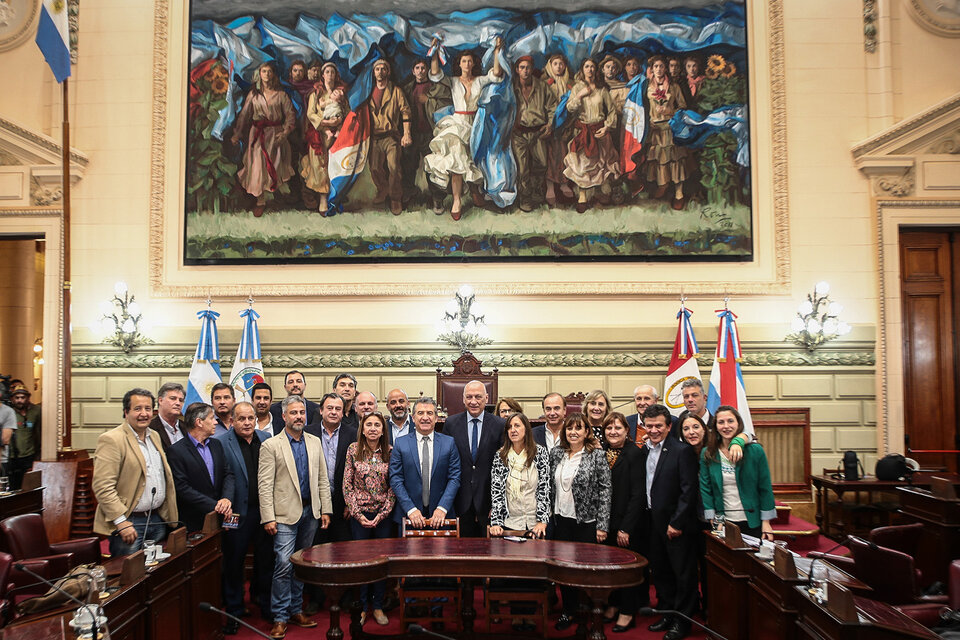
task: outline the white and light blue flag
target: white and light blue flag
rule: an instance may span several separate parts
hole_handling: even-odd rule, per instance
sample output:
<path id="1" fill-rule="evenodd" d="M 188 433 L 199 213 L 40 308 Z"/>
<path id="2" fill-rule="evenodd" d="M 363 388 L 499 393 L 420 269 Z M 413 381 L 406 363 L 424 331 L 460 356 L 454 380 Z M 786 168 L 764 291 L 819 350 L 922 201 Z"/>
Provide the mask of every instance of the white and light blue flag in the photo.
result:
<path id="1" fill-rule="evenodd" d="M 186 396 L 184 404 L 185 408 L 195 402 L 211 403 L 211 392 L 214 385 L 222 382 L 219 361 L 218 335 L 216 323 L 219 313 L 207 309 L 196 313 L 201 322 L 201 329 L 194 361 L 189 375 Z"/>
<path id="2" fill-rule="evenodd" d="M 59 84 L 71 75 L 71 67 L 69 41 L 69 26 L 67 4 L 66 0 L 43 0 L 39 19 L 37 35 L 35 40 Z"/>
<path id="3" fill-rule="evenodd" d="M 252 402 L 252 389 L 255 384 L 264 382 L 264 374 L 261 356 L 261 351 L 257 319 L 260 315 L 251 307 L 240 312 L 240 316 L 244 319 L 244 326 L 241 339 L 230 375 L 229 383 L 233 389 L 236 402 L 245 401 Z"/>

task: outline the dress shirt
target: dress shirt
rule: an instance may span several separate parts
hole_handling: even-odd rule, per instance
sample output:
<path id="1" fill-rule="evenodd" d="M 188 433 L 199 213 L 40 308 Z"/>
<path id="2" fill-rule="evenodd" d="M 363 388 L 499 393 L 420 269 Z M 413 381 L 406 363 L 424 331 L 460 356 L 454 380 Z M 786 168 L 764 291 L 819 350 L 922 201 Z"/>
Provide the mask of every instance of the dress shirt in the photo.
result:
<path id="1" fill-rule="evenodd" d="M 404 436 L 408 434 L 410 425 L 409 422 L 409 416 L 403 422 L 401 427 L 395 424 L 391 418 L 390 423 L 390 427 L 392 431 L 393 439 L 395 443 L 397 438 Z"/>
<path id="2" fill-rule="evenodd" d="M 157 509 L 163 504 L 165 497 L 166 484 L 162 459 L 159 451 L 152 441 L 147 433 L 144 440 L 139 439 L 134 429 L 130 427 L 140 448 L 146 464 L 146 472 L 144 490 L 139 500 L 131 511 L 142 512 Z M 114 520 L 114 524 L 118 525 L 128 519 L 123 515 Z"/>
<path id="3" fill-rule="evenodd" d="M 651 487 L 660 455 L 662 451 L 663 441 L 661 440 L 658 444 L 654 445 L 648 440 L 646 444 L 649 450 L 646 465 L 646 486 L 647 502 L 648 508 L 652 509 L 654 506 L 651 499 Z"/>
<path id="4" fill-rule="evenodd" d="M 329 483 L 332 491 L 334 484 L 334 480 L 340 431 L 340 425 L 338 424 L 337 428 L 330 434 L 324 425 L 321 427 L 321 434 L 322 446 L 326 464 Z"/>
<path id="5" fill-rule="evenodd" d="M 249 443 L 234 430 L 234 436 L 237 440 L 243 461 L 247 471 L 248 485 L 248 503 L 251 507 L 259 505 L 259 489 L 255 480 L 258 474 L 258 465 L 261 441 L 254 433 Z"/>
<path id="6" fill-rule="evenodd" d="M 164 420 L 162 416 L 158 414 L 161 423 L 170 441 L 171 445 L 177 442 L 185 436 L 179 426 L 179 421 L 175 421 L 175 425 L 171 425 Z"/>
<path id="7" fill-rule="evenodd" d="M 583 447 L 571 457 L 568 452 L 564 453 L 555 473 L 556 495 L 555 513 L 560 516 L 576 520 L 576 510 L 572 487 L 576 475 L 582 460 L 584 449 Z"/>
<path id="8" fill-rule="evenodd" d="M 476 445 L 478 449 L 480 439 L 482 439 L 483 425 L 483 417 L 485 412 L 481 412 L 480 415 L 475 417 L 467 412 L 466 416 L 467 422 L 467 430 L 469 447 L 471 452 L 473 452 Z M 477 429 L 477 435 L 478 441 L 475 446 L 473 439 L 474 420 L 478 420 Z"/>
<path id="9" fill-rule="evenodd" d="M 299 439 L 295 439 L 285 430 L 286 435 L 290 443 L 297 471 L 302 501 L 311 500 L 309 484 L 308 459 L 304 437 L 302 433 Z"/>
<path id="10" fill-rule="evenodd" d="M 196 448 L 200 456 L 203 460 L 207 469 L 212 484 L 215 484 L 214 475 L 214 464 L 212 454 L 209 449 L 208 440 L 205 440 L 201 443 L 190 434 L 187 435 Z"/>
<path id="11" fill-rule="evenodd" d="M 267 432 L 273 434 L 273 415 L 268 413 L 267 421 L 265 425 L 261 425 L 257 417 L 257 422 L 256 429 Z"/>
<path id="12" fill-rule="evenodd" d="M 555 436 L 549 427 L 545 426 L 545 445 L 548 453 L 559 444 L 561 439 L 559 434 Z M 562 431 L 562 425 L 561 428 Z"/>

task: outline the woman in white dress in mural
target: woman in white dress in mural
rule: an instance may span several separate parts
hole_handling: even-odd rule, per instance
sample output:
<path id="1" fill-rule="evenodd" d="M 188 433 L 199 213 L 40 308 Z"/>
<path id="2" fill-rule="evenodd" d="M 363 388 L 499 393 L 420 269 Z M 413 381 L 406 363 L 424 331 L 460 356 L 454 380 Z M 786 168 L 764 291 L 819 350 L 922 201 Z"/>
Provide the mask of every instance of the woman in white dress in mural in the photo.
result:
<path id="1" fill-rule="evenodd" d="M 435 49 L 431 62 L 429 78 L 433 82 L 449 84 L 452 95 L 454 113 L 444 117 L 438 122 L 434 130 L 434 136 L 429 146 L 431 151 L 424 159 L 424 169 L 430 180 L 444 190 L 450 184 L 453 196 L 451 213 L 454 220 L 459 220 L 462 213 L 462 197 L 466 182 L 474 188 L 483 181 L 483 175 L 473 161 L 470 151 L 470 136 L 482 89 L 488 84 L 500 82 L 504 77 L 499 58 L 503 40 L 498 37 L 495 42 L 493 67 L 486 76 L 475 75 L 482 70 L 480 58 L 475 53 L 467 51 L 459 53 L 454 61 L 452 76 L 445 76 L 441 69 L 439 59 L 439 41 L 435 38 L 431 46 Z M 474 191 L 475 204 L 482 205 L 478 191 Z"/>

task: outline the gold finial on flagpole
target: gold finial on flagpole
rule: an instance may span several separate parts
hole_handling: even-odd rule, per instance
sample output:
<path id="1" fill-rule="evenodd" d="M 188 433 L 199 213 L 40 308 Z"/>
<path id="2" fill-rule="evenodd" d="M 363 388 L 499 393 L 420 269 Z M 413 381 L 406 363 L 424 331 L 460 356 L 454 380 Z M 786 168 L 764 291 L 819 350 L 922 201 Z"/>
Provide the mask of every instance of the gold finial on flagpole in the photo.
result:
<path id="1" fill-rule="evenodd" d="M 251 293 L 248 297 L 247 301 L 248 305 L 248 308 L 252 309 L 254 302 L 254 300 Z"/>
<path id="2" fill-rule="evenodd" d="M 208 310 L 212 308 L 212 299 L 209 294 L 206 299 L 206 303 L 207 307 Z"/>
<path id="3" fill-rule="evenodd" d="M 727 311 L 729 310 L 729 305 L 730 295 L 726 294 L 723 300 L 724 300 L 724 310 Z"/>

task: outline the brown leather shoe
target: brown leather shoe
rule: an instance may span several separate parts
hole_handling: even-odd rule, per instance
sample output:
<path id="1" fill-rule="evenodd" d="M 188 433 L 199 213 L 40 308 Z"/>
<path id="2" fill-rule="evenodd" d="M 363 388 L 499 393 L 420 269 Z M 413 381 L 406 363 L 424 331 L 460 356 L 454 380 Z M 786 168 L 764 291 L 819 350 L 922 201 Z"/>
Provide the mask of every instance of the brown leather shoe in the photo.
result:
<path id="1" fill-rule="evenodd" d="M 317 622 L 309 618 L 302 613 L 298 613 L 290 617 L 289 622 L 303 628 L 312 628 L 317 627 Z"/>
<path id="2" fill-rule="evenodd" d="M 272 627 L 270 631 L 270 636 L 276 640 L 280 640 L 284 638 L 286 634 L 287 627 L 287 623 L 283 622 L 275 622 Z"/>

